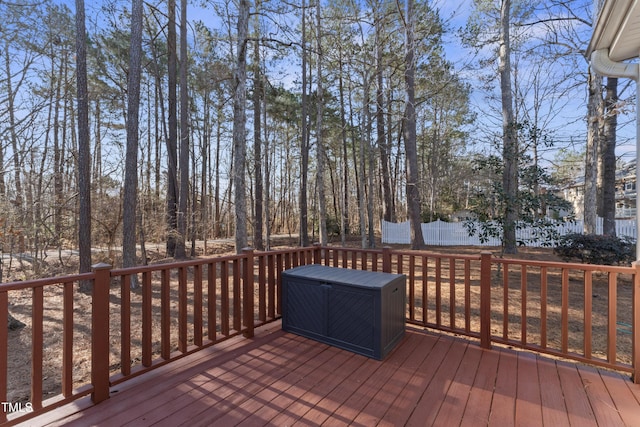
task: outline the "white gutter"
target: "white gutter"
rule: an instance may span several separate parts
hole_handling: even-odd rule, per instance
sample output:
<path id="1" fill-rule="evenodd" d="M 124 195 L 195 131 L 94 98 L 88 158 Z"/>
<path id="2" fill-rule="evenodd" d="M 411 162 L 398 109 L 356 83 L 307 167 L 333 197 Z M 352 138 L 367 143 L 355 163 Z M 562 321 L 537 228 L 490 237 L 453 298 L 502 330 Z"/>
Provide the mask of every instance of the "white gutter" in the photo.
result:
<path id="1" fill-rule="evenodd" d="M 637 104 L 640 100 L 640 74 L 638 63 L 629 64 L 631 63 L 616 62 L 612 61 L 609 56 L 609 48 L 604 48 L 593 51 L 591 55 L 591 66 L 595 72 L 603 76 L 623 78 L 629 78 L 636 81 L 636 174 L 636 187 L 639 188 L 640 180 L 640 105 Z M 640 230 L 640 193 L 637 193 L 636 198 L 636 260 L 640 261 Z"/>
<path id="2" fill-rule="evenodd" d="M 629 78 L 638 81 L 639 75 L 639 68 L 637 63 L 631 63 L 615 62 L 610 59 L 609 54 L 609 48 L 602 48 L 604 49 L 595 50 L 591 55 L 591 66 L 595 72 L 603 76 L 623 78 Z"/>

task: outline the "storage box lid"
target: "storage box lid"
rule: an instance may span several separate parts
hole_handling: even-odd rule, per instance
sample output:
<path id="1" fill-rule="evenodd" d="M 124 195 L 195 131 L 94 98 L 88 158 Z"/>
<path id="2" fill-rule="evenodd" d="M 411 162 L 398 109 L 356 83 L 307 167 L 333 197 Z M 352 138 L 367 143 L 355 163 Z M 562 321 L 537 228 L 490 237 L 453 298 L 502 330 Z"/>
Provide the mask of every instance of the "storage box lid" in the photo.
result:
<path id="1" fill-rule="evenodd" d="M 402 274 L 397 274 L 377 272 L 334 267 L 314 264 L 297 267 L 283 271 L 283 276 L 315 280 L 366 288 L 381 288 L 393 281 L 397 279 L 407 277 Z"/>

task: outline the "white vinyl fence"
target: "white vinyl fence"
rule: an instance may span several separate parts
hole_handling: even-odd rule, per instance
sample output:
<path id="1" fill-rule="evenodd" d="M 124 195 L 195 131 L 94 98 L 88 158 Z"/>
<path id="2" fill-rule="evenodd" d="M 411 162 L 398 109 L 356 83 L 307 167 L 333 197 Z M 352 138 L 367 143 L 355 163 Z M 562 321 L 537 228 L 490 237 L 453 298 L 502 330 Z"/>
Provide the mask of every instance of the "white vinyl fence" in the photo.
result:
<path id="1" fill-rule="evenodd" d="M 500 246 L 502 241 L 498 238 L 491 238 L 485 242 L 481 242 L 477 234 L 470 236 L 464 222 L 445 222 L 438 220 L 433 222 L 421 224 L 425 245 L 446 246 Z M 391 244 L 410 244 L 410 225 L 409 221 L 401 223 L 392 223 L 382 220 L 382 243 Z M 527 246 L 534 247 L 551 246 L 554 242 L 542 240 L 536 236 L 535 229 L 517 229 L 516 237 L 518 241 L 522 241 Z M 628 236 L 634 240 L 636 239 L 636 220 L 616 220 L 616 232 L 618 237 Z M 557 229 L 559 236 L 571 233 L 583 233 L 583 221 L 579 220 L 572 223 L 559 224 Z M 597 234 L 601 234 L 603 222 L 602 218 L 597 219 Z"/>

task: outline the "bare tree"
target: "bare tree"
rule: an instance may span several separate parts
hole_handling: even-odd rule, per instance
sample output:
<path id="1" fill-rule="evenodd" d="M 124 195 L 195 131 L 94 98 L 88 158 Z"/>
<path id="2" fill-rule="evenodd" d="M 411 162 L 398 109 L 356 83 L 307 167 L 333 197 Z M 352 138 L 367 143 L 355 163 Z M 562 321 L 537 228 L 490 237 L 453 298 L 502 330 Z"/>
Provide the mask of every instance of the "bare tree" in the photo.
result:
<path id="1" fill-rule="evenodd" d="M 188 64 L 187 45 L 187 0 L 181 0 L 180 7 L 180 54 L 179 75 L 180 97 L 180 139 L 179 162 L 179 170 L 180 178 L 178 202 L 179 202 L 177 220 L 178 240 L 175 253 L 175 258 L 186 258 L 185 245 L 186 239 L 189 184 L 189 103 L 187 83 L 187 68 Z"/>
<path id="2" fill-rule="evenodd" d="M 599 153 L 599 170 L 602 177 L 601 184 L 599 191 L 601 195 L 601 215 L 603 219 L 603 235 L 616 236 L 615 212 L 616 208 L 615 197 L 616 153 L 615 155 L 617 125 L 618 79 L 614 77 L 608 77 L 605 89 L 606 93 L 604 100 L 605 113 L 603 127 L 603 133 L 600 140 L 601 146 Z"/>
<path id="3" fill-rule="evenodd" d="M 382 183 L 383 213 L 383 217 L 385 221 L 392 222 L 396 222 L 396 217 L 391 186 L 390 157 L 390 151 L 387 138 L 385 131 L 385 113 L 384 90 L 384 67 L 383 56 L 384 52 L 383 39 L 384 17 L 382 4 L 378 4 L 374 9 L 375 40 L 376 58 L 376 118 L 377 144 L 380 154 L 381 179 Z"/>
<path id="4" fill-rule="evenodd" d="M 503 148 L 503 158 L 504 166 L 502 179 L 503 183 L 504 199 L 503 248 L 505 253 L 517 253 L 516 238 L 516 221 L 518 217 L 518 209 L 516 204 L 518 188 L 518 146 L 513 108 L 511 77 L 511 60 L 510 30 L 511 0 L 502 0 L 500 17 L 501 29 L 500 35 L 499 58 L 500 85 L 502 102 Z"/>
<path id="5" fill-rule="evenodd" d="M 600 119 L 602 116 L 603 102 L 601 89 L 602 87 L 602 77 L 591 70 L 589 71 L 587 116 L 588 120 L 586 153 L 585 162 L 584 214 L 584 232 L 588 234 L 592 234 L 596 232 L 597 205 L 597 162 L 600 134 Z"/>
<path id="6" fill-rule="evenodd" d="M 419 188 L 416 131 L 415 84 L 415 51 L 414 30 L 415 26 L 414 17 L 414 0 L 406 0 L 406 14 L 404 18 L 405 30 L 405 72 L 406 100 L 404 122 L 404 140 L 406 160 L 406 186 L 408 215 L 411 225 L 411 245 L 413 249 L 419 249 L 425 246 L 421 226 L 421 204 Z"/>
<path id="7" fill-rule="evenodd" d="M 167 150 L 167 195 L 166 199 L 167 213 L 167 255 L 172 257 L 176 255 L 176 247 L 180 244 L 184 245 L 184 242 L 180 242 L 177 229 L 177 205 L 178 201 L 177 158 L 177 52 L 176 42 L 175 0 L 168 0 L 168 34 L 167 38 L 168 60 L 168 127 Z"/>
<path id="8" fill-rule="evenodd" d="M 327 217 L 326 200 L 324 180 L 325 166 L 325 150 L 323 138 L 323 117 L 324 111 L 323 107 L 324 101 L 323 96 L 322 67 L 323 54 L 322 53 L 322 38 L 321 11 L 320 0 L 316 0 L 316 29 L 317 59 L 316 58 L 317 82 L 316 87 L 317 95 L 316 142 L 317 156 L 316 163 L 318 196 L 319 216 L 319 228 L 320 244 L 325 246 L 328 242 L 327 229 Z"/>
<path id="9" fill-rule="evenodd" d="M 234 95 L 233 144 L 234 153 L 233 158 L 233 184 L 235 188 L 234 198 L 235 206 L 235 219 L 236 223 L 235 244 L 238 253 L 247 246 L 247 215 L 245 173 L 246 151 L 246 58 L 248 31 L 248 25 L 250 4 L 249 0 L 240 0 L 239 4 L 237 28 L 237 48 L 236 67 L 234 75 Z"/>
<path id="10" fill-rule="evenodd" d="M 256 13 L 255 26 L 254 30 L 255 36 L 253 59 L 253 68 L 254 72 L 253 79 L 254 138 L 254 192 L 255 190 L 254 228 L 253 247 L 258 250 L 264 250 L 263 229 L 263 220 L 265 203 L 263 187 L 262 154 L 262 109 L 263 95 L 264 91 L 259 39 L 260 33 L 260 22 Z M 260 8 L 260 0 L 256 0 L 256 11 Z"/>
<path id="11" fill-rule="evenodd" d="M 90 176 L 90 137 L 88 111 L 87 57 L 86 41 L 85 12 L 84 0 L 76 0 L 76 24 L 77 102 L 78 150 L 78 187 L 79 209 L 78 237 L 80 262 L 79 271 L 88 273 L 91 269 L 91 199 Z"/>
<path id="12" fill-rule="evenodd" d="M 302 73 L 301 128 L 300 144 L 301 146 L 301 159 L 299 207 L 300 215 L 300 243 L 303 247 L 309 245 L 308 226 L 308 205 L 307 194 L 308 172 L 309 150 L 308 134 L 307 130 L 308 126 L 307 107 L 307 63 L 306 30 L 306 0 L 302 0 L 301 19 L 301 35 L 302 39 L 301 43 L 302 47 L 301 52 Z"/>
<path id="13" fill-rule="evenodd" d="M 137 265 L 136 250 L 136 231 L 138 179 L 139 115 L 141 63 L 142 55 L 142 27 L 143 5 L 142 0 L 132 0 L 131 29 L 131 39 L 127 85 L 127 91 L 128 99 L 126 128 L 127 132 L 127 141 L 125 163 L 125 176 L 123 202 L 123 267 L 131 267 Z M 137 287 L 135 280 L 130 286 Z"/>

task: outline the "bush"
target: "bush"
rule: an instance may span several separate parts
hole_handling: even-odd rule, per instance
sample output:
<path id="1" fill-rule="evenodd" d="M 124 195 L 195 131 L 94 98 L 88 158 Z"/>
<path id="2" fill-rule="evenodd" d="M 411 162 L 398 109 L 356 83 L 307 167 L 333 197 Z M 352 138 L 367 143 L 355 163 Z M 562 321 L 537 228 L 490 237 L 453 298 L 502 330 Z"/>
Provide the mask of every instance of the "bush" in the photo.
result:
<path id="1" fill-rule="evenodd" d="M 635 261 L 635 243 L 628 237 L 621 238 L 614 236 L 572 233 L 561 237 L 553 252 L 566 261 L 579 261 L 583 263 L 607 265 L 622 264 L 629 264 Z"/>
<path id="2" fill-rule="evenodd" d="M 449 215 L 442 213 L 434 211 L 433 212 L 429 211 L 422 211 L 421 214 L 421 219 L 423 223 L 427 223 L 437 221 L 439 220 L 445 222 L 450 222 L 450 218 Z"/>

